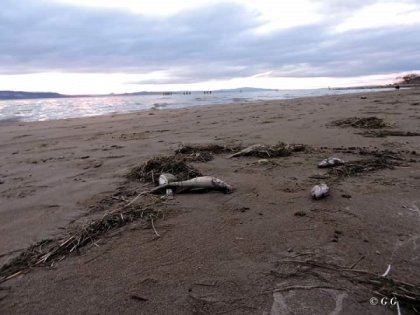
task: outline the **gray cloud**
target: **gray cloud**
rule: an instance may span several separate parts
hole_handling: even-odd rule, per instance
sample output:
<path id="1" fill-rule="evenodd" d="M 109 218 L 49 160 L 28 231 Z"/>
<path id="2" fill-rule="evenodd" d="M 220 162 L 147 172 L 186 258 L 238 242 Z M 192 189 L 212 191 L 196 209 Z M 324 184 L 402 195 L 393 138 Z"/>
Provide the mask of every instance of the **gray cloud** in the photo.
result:
<path id="1" fill-rule="evenodd" d="M 168 71 L 170 77 L 160 80 L 156 79 L 132 83 L 192 83 L 208 80 L 250 76 L 271 71 L 273 76 L 293 76 L 297 77 L 320 76 L 353 76 L 404 71 L 420 69 L 420 50 L 419 25 L 348 32 L 336 35 L 331 30 L 338 21 L 334 17 L 314 25 L 293 28 L 262 35 L 254 32 L 261 22 L 255 14 L 238 5 L 226 3 L 185 12 L 166 18 L 152 18 L 120 10 L 84 8 L 74 6 L 30 0 L 3 0 L 0 15 L 0 73 L 29 73 L 45 71 L 82 72 L 115 72 L 146 73 L 152 71 Z M 364 5 L 378 1 L 358 0 L 348 1 L 326 0 L 325 11 L 331 13 L 334 9 L 338 15 L 349 14 Z"/>

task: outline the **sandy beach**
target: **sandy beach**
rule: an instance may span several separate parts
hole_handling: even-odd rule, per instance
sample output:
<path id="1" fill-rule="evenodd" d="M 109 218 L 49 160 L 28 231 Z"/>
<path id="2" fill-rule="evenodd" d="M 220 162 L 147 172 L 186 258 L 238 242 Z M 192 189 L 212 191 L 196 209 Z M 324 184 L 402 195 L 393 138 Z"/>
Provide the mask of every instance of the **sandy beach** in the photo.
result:
<path id="1" fill-rule="evenodd" d="M 228 158 L 228 153 L 216 153 L 211 161 L 189 163 L 203 174 L 218 177 L 236 188 L 232 195 L 218 192 L 176 194 L 174 199 L 163 201 L 155 206 L 163 214 L 154 223 L 154 229 L 138 220 L 108 232 L 76 251 L 51 264 L 26 269 L 0 284 L 0 314 L 345 314 L 397 314 L 396 306 L 371 305 L 369 299 L 379 296 L 370 284 L 355 282 L 324 266 L 341 266 L 380 275 L 391 265 L 389 275 L 400 281 L 420 284 L 420 136 L 368 136 L 359 134 L 365 129 L 332 125 L 333 121 L 346 118 L 375 116 L 390 124 L 388 130 L 420 132 L 420 89 L 416 89 L 203 107 L 29 123 L 0 122 L 0 265 L 10 262 L 30 246 L 43 240 L 60 238 L 68 229 L 99 218 L 152 186 L 144 182 L 128 180 L 126 175 L 133 168 L 156 156 L 172 155 L 182 144 L 236 146 L 246 147 L 258 143 L 272 145 L 281 142 L 306 145 L 306 150 L 262 161 L 259 157 Z M 354 176 L 334 176 L 317 166 L 320 161 L 332 156 L 351 161 L 374 157 L 379 154 L 397 156 L 394 166 Z M 325 181 L 331 188 L 330 196 L 320 200 L 310 199 L 311 187 Z M 415 314 L 411 308 L 404 307 L 404 314 Z"/>

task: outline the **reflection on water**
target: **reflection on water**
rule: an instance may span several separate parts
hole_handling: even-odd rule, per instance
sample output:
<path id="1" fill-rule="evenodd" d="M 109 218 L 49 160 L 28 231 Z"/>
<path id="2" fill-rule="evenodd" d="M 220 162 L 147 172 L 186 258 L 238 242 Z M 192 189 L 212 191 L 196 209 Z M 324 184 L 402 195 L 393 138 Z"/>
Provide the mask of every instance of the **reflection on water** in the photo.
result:
<path id="1" fill-rule="evenodd" d="M 309 96 L 317 96 L 333 94 L 341 94 L 359 92 L 377 91 L 377 89 L 365 90 L 339 90 L 318 89 L 314 90 L 288 90 L 270 91 L 238 92 L 230 93 L 222 92 L 218 93 L 206 94 L 195 92 L 189 95 L 175 94 L 162 96 L 158 95 L 93 97 L 50 99 L 20 100 L 0 101 L 0 121 L 10 121 L 14 120 L 31 121 L 41 121 L 55 119 L 61 119 L 92 116 L 120 113 L 125 113 L 149 110 L 161 110 L 171 108 L 181 108 L 204 105 L 219 105 L 231 103 L 243 103 L 253 101 L 257 101 L 279 99 L 286 99 Z"/>

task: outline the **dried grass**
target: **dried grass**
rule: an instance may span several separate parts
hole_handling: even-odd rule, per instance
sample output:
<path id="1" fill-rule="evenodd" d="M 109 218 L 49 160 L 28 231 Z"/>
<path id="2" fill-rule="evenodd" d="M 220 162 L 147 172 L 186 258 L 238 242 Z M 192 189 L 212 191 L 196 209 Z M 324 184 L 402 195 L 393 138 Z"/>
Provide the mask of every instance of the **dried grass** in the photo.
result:
<path id="1" fill-rule="evenodd" d="M 338 178 L 363 175 L 367 173 L 373 172 L 384 169 L 392 169 L 396 166 L 400 164 L 397 160 L 384 156 L 348 162 L 343 165 L 332 168 L 328 171 L 329 174 Z"/>
<path id="2" fill-rule="evenodd" d="M 358 134 L 360 134 L 366 137 L 370 137 L 383 138 L 388 136 L 401 137 L 405 137 L 420 136 L 420 133 L 416 132 L 405 131 L 397 130 L 367 130 L 365 131 Z"/>
<path id="3" fill-rule="evenodd" d="M 353 269 L 353 267 L 347 267 L 325 262 L 320 262 L 312 259 L 304 260 L 286 259 L 281 261 L 284 263 L 290 263 L 294 265 L 304 265 L 316 269 L 309 272 L 321 276 L 317 273 L 315 273 L 317 269 L 335 273 L 355 284 L 367 285 L 371 287 L 376 294 L 387 298 L 394 297 L 396 298 L 400 306 L 406 307 L 418 313 L 420 306 L 420 284 L 414 284 L 395 279 L 388 276 L 385 277 L 366 270 L 357 269 Z"/>
<path id="4" fill-rule="evenodd" d="M 205 145 L 203 144 L 191 144 L 187 145 L 183 145 L 178 148 L 175 152 L 177 156 L 183 156 L 187 161 L 196 162 L 205 162 L 210 161 L 214 159 L 214 155 L 226 153 L 231 153 L 240 150 L 241 146 L 226 145 L 210 144 Z"/>
<path id="5" fill-rule="evenodd" d="M 382 119 L 374 116 L 370 116 L 372 117 L 354 117 L 337 120 L 332 122 L 332 125 L 343 127 L 350 127 L 368 129 L 378 129 L 391 127 L 391 124 L 388 123 Z"/>
<path id="6" fill-rule="evenodd" d="M 174 156 L 157 156 L 152 158 L 141 165 L 132 169 L 127 176 L 129 179 L 142 181 L 149 182 L 158 183 L 158 178 L 160 174 L 164 173 L 168 173 L 172 174 L 177 177 L 179 181 L 190 179 L 202 175 L 198 170 L 191 166 L 186 163 L 185 157 L 176 155 Z"/>
<path id="7" fill-rule="evenodd" d="M 128 207 L 124 207 L 107 213 L 100 219 L 90 221 L 88 224 L 75 227 L 68 231 L 66 235 L 56 239 L 50 239 L 41 241 L 27 249 L 17 257 L 0 269 L 0 283 L 20 274 L 34 267 L 50 265 L 55 262 L 63 260 L 72 253 L 77 252 L 83 247 L 96 241 L 102 236 L 111 231 L 120 228 L 125 225 L 135 221 L 142 220 L 144 224 L 148 225 L 153 224 L 153 221 L 162 217 L 163 213 L 153 207 L 160 200 L 155 198 L 150 204 L 140 207 L 132 205 Z"/>
<path id="8" fill-rule="evenodd" d="M 280 141 L 278 144 L 274 145 L 256 144 L 248 147 L 242 150 L 231 155 L 230 157 L 238 157 L 243 156 L 263 158 L 283 157 L 288 156 L 292 154 L 292 152 L 300 151 L 304 150 L 304 146 L 300 145 L 289 145 Z"/>

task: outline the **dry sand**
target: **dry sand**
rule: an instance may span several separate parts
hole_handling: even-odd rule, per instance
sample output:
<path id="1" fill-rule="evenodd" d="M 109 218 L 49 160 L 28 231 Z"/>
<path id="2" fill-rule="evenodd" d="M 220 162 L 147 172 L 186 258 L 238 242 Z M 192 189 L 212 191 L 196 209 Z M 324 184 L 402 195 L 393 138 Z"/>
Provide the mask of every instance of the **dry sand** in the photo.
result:
<path id="1" fill-rule="evenodd" d="M 0 314 L 7 314 L 363 314 L 396 314 L 396 307 L 371 306 L 368 299 L 375 295 L 369 287 L 349 283 L 331 273 L 320 275 L 310 268 L 284 262 L 283 259 L 305 259 L 309 257 L 346 266 L 357 264 L 357 268 L 382 274 L 391 263 L 391 275 L 401 280 L 418 283 L 420 278 L 420 159 L 420 137 L 367 138 L 355 133 L 361 130 L 328 126 L 333 120 L 355 116 L 376 116 L 393 123 L 401 130 L 420 132 L 420 89 L 372 93 L 334 96 L 137 113 L 133 114 L 30 123 L 4 122 L 0 124 L 0 263 L 4 263 L 35 242 L 59 236 L 72 221 L 89 217 L 89 212 L 102 198 L 112 195 L 126 180 L 124 176 L 131 168 L 158 154 L 170 154 L 182 143 L 205 144 L 209 143 L 250 145 L 256 143 L 274 144 L 280 141 L 310 145 L 316 150 L 273 159 L 274 165 L 257 165 L 258 158 L 227 159 L 225 154 L 218 155 L 212 162 L 194 164 L 202 173 L 219 177 L 235 187 L 235 193 L 180 194 L 164 205 L 165 219 L 154 222 L 160 238 L 150 229 L 145 229 L 135 222 L 103 238 L 50 268 L 35 268 L 30 272 L 0 284 Z M 342 146 L 417 151 L 409 154 L 410 160 L 392 170 L 384 170 L 338 181 L 325 180 L 331 187 L 331 196 L 318 202 L 310 199 L 309 190 L 320 181 L 309 176 L 326 173 L 315 166 L 330 153 L 316 149 L 323 147 L 333 148 Z M 361 158 L 352 153 L 334 153 L 338 157 L 348 160 Z M 142 183 L 132 183 L 139 191 L 145 190 Z"/>

